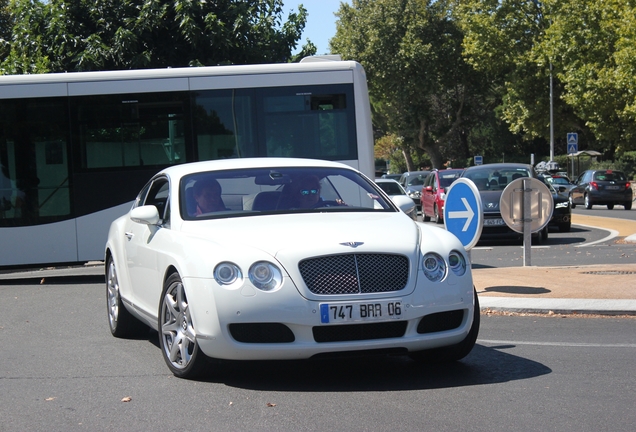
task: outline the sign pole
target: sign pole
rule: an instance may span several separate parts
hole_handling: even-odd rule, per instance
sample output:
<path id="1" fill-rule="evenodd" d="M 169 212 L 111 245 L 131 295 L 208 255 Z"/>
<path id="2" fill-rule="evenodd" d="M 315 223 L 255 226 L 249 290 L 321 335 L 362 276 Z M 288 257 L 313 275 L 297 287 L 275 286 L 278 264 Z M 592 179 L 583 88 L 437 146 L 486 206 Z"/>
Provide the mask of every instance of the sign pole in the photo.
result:
<path id="1" fill-rule="evenodd" d="M 531 266 L 531 249 L 532 237 L 531 226 L 532 216 L 531 211 L 532 199 L 530 183 L 530 178 L 523 178 L 522 195 L 523 209 L 522 213 L 523 223 L 523 234 L 524 250 L 523 254 L 524 262 L 524 266 Z"/>

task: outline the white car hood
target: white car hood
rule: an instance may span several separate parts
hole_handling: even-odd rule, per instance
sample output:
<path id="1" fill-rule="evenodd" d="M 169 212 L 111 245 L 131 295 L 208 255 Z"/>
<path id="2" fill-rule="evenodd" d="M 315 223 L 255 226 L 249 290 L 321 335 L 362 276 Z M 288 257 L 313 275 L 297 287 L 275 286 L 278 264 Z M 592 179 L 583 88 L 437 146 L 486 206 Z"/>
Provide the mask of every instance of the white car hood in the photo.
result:
<path id="1" fill-rule="evenodd" d="M 290 215 L 268 215 L 199 221 L 183 222 L 182 231 L 233 249 L 240 247 L 260 249 L 272 256 L 287 255 L 307 256 L 350 252 L 354 249 L 360 252 L 392 252 L 410 255 L 418 251 L 419 231 L 416 224 L 402 212 L 390 213 L 338 213 L 334 212 Z"/>

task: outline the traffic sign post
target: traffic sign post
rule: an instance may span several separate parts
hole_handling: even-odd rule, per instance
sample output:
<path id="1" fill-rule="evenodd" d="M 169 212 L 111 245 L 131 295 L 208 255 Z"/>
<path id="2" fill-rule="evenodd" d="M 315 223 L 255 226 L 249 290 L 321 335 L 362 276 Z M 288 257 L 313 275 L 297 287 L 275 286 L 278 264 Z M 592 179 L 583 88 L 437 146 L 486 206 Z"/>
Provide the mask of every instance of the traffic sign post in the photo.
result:
<path id="1" fill-rule="evenodd" d="M 542 230 L 549 222 L 552 217 L 554 207 L 552 193 L 546 185 L 536 178 L 525 177 L 517 179 L 508 184 L 502 193 L 499 205 L 502 218 L 512 230 L 523 234 L 524 250 L 524 266 L 531 266 L 531 234 Z"/>
<path id="2" fill-rule="evenodd" d="M 471 180 L 464 178 L 459 178 L 452 183 L 446 195 L 444 207 L 443 218 L 446 229 L 457 237 L 464 247 L 466 251 L 470 251 L 478 241 L 483 227 L 483 207 L 480 194 L 476 186 Z"/>
<path id="3" fill-rule="evenodd" d="M 572 158 L 572 177 L 574 177 L 574 156 L 578 151 L 578 134 L 576 133 L 568 133 L 567 136 L 567 153 L 568 155 L 572 155 L 571 160 Z"/>
<path id="4" fill-rule="evenodd" d="M 475 155 L 474 158 L 474 164 L 477 165 L 482 165 L 483 163 L 483 157 L 480 155 Z"/>

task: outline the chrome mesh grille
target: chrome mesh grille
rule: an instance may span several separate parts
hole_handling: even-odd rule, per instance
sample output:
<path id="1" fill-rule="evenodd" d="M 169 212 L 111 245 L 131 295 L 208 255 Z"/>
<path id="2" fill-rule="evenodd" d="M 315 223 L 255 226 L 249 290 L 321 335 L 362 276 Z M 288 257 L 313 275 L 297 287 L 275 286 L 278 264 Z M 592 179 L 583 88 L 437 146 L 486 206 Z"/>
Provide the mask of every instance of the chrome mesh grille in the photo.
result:
<path id="1" fill-rule="evenodd" d="M 364 253 L 362 254 L 341 254 L 307 259 L 299 262 L 299 269 L 305 283 L 310 291 L 315 294 L 332 295 L 371 293 L 390 292 L 398 291 L 404 288 L 407 284 L 409 272 L 409 259 L 403 255 L 388 254 Z"/>

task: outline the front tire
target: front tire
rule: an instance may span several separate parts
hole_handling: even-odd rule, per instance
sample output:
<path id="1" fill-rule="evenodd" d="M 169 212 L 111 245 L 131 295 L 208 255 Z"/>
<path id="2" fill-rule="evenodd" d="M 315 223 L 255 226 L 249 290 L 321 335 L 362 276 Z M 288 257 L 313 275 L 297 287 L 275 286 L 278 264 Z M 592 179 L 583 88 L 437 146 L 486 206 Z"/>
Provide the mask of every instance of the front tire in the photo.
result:
<path id="1" fill-rule="evenodd" d="M 574 203 L 572 195 L 569 195 L 569 198 L 570 206 L 573 210 L 574 209 L 576 208 L 576 204 Z"/>
<path id="2" fill-rule="evenodd" d="M 149 330 L 146 326 L 129 313 L 124 305 L 120 294 L 119 285 L 116 267 L 112 256 L 108 258 L 106 266 L 106 286 L 107 310 L 110 330 L 112 335 L 118 338 L 124 338 L 138 336 L 145 330 Z"/>
<path id="3" fill-rule="evenodd" d="M 571 229 L 571 222 L 567 222 L 559 225 L 559 231 L 562 232 L 569 232 Z"/>
<path id="4" fill-rule="evenodd" d="M 426 363 L 446 363 L 461 360 L 469 354 L 475 345 L 479 331 L 480 323 L 480 309 L 478 297 L 476 291 L 474 291 L 474 313 L 471 328 L 465 339 L 455 345 L 427 350 L 408 353 L 409 355 L 414 360 Z"/>
<path id="5" fill-rule="evenodd" d="M 614 204 L 607 204 L 608 211 L 609 210 L 613 210 L 614 206 Z"/>
<path id="6" fill-rule="evenodd" d="M 180 277 L 176 272 L 169 276 L 164 285 L 159 308 L 159 328 L 158 328 L 160 347 L 163 357 L 168 367 L 175 376 L 188 379 L 195 378 L 202 372 L 206 362 L 206 356 L 201 352 L 196 339 L 196 335 L 184 287 Z"/>

